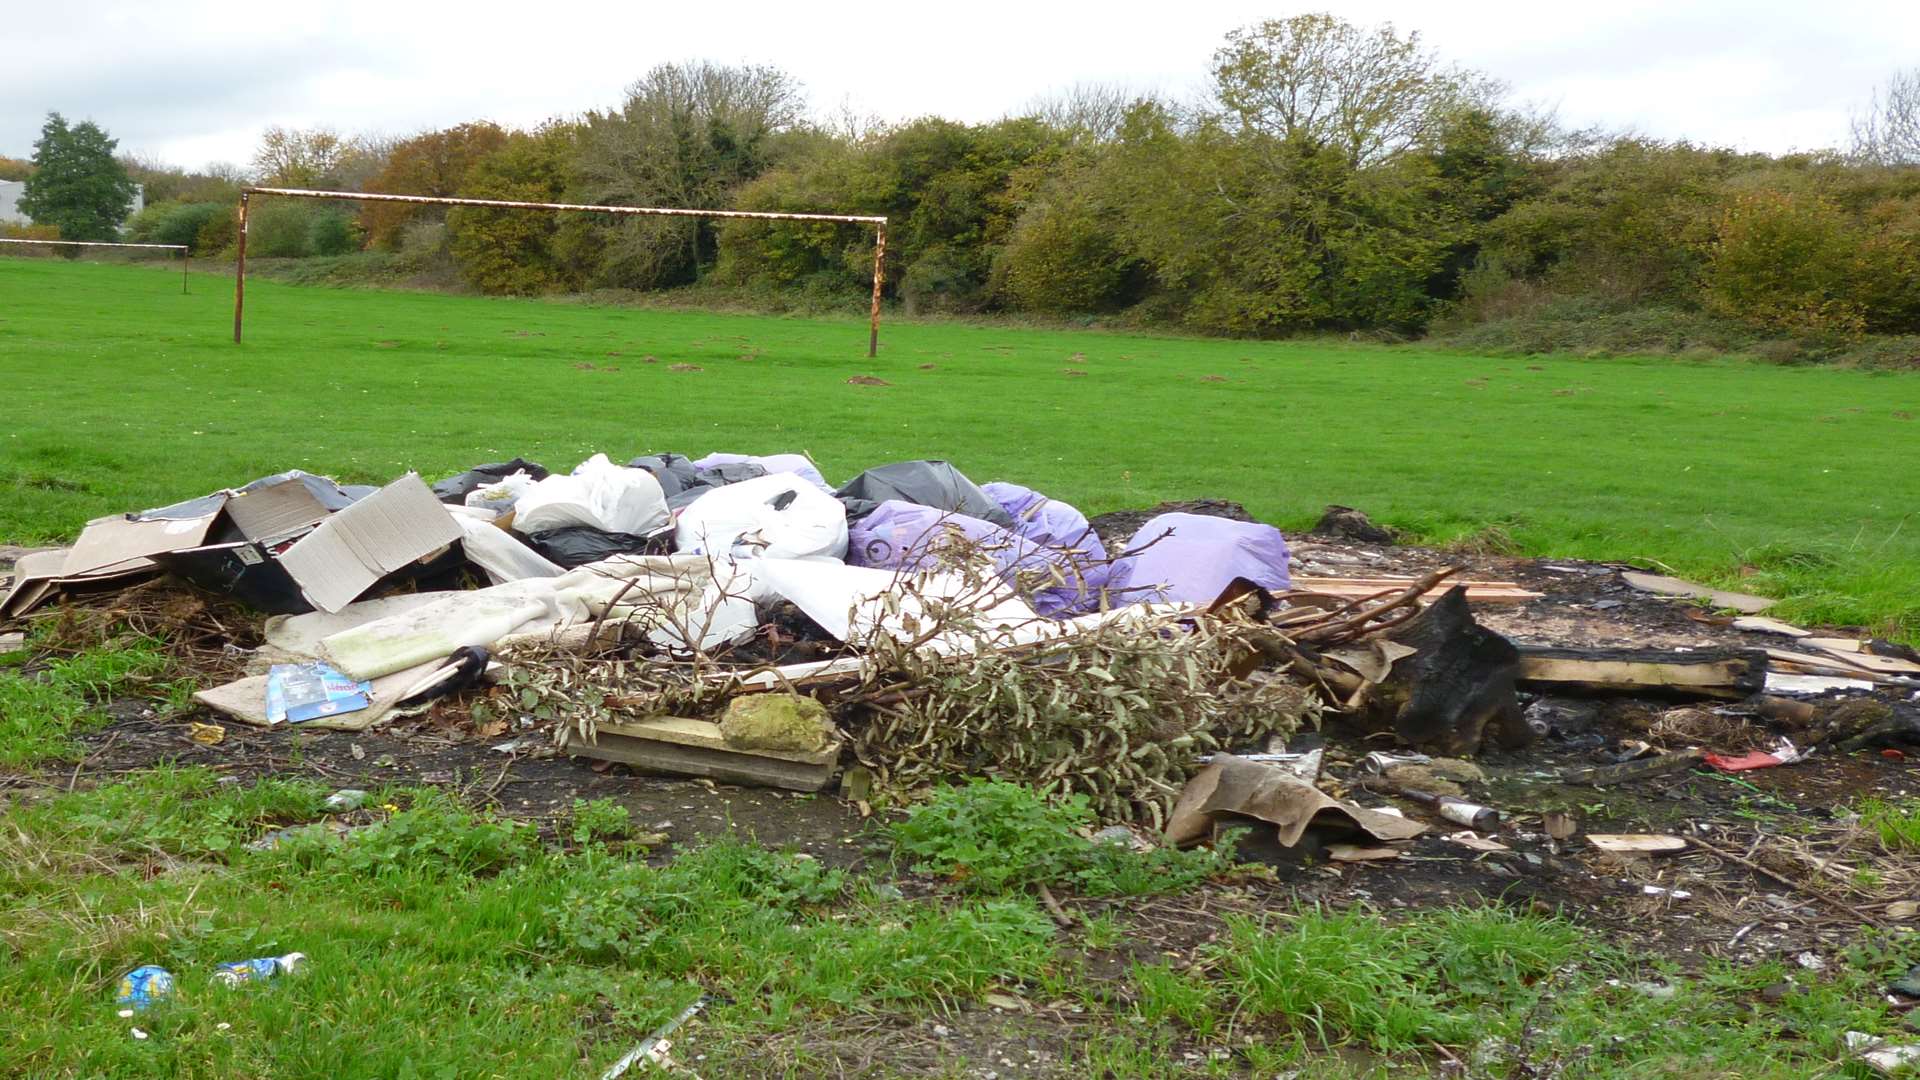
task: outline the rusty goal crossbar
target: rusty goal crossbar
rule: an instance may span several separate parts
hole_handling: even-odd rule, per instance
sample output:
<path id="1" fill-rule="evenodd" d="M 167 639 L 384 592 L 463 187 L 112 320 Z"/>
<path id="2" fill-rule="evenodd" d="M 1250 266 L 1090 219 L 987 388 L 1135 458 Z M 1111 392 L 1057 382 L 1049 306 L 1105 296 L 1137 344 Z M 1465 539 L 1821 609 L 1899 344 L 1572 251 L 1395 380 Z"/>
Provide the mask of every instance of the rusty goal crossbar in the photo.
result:
<path id="1" fill-rule="evenodd" d="M 868 357 L 877 355 L 887 218 L 883 216 L 637 207 L 558 203 L 260 187 L 244 188 L 239 195 L 235 285 L 234 342 L 241 342 L 248 213 L 250 196 L 264 195 L 363 202 L 385 202 L 506 209 L 587 212 L 627 215 L 730 218 L 867 224 L 875 226 L 875 239 Z"/>
<path id="2" fill-rule="evenodd" d="M 0 238 L 0 244 L 38 245 L 170 250 L 180 251 L 183 261 L 182 293 L 188 292 L 188 274 L 190 270 L 190 249 L 187 245 L 119 242 L 90 242 L 52 239 L 14 238 Z"/>

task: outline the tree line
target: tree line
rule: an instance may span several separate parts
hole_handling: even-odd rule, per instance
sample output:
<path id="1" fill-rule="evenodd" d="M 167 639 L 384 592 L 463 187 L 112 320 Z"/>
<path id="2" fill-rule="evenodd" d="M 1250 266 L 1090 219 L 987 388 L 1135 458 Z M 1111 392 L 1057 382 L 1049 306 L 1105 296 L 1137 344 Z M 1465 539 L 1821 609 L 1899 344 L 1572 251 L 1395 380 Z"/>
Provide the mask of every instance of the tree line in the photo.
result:
<path id="1" fill-rule="evenodd" d="M 995 122 L 810 120 L 801 85 L 777 68 L 690 63 L 659 66 L 632 85 L 622 104 L 518 131 L 479 120 L 394 141 L 346 137 L 328 130 L 269 130 L 248 173 L 189 173 L 133 163 L 149 203 L 129 224 L 133 237 L 218 252 L 233 243 L 233 196 L 242 181 L 339 190 L 622 205 L 888 215 L 887 296 L 912 313 L 1027 313 L 1255 337 L 1324 330 L 1418 335 L 1440 320 L 1494 320 L 1568 300 L 1614 308 L 1661 307 L 1784 334 L 1920 334 L 1920 72 L 1893 77 L 1855 121 L 1847 149 L 1774 155 L 1565 127 L 1514 102 L 1495 79 L 1445 63 L 1412 35 L 1320 14 L 1270 20 L 1232 32 L 1213 55 L 1206 100 L 1182 102 L 1086 86 Z M 265 198 L 253 210 L 249 252 L 274 257 L 370 252 L 495 294 L 703 287 L 820 309 L 858 305 L 871 275 L 871 232 L 831 223 L 577 215 L 364 203 L 351 207 Z"/>

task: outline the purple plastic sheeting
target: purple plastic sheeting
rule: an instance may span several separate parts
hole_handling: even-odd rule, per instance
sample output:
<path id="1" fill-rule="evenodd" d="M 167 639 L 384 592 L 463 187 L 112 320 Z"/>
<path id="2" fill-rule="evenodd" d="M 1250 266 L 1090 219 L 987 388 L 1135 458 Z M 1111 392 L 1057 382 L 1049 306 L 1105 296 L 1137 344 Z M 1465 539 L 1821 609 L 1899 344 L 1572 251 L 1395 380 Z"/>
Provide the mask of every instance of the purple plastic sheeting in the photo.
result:
<path id="1" fill-rule="evenodd" d="M 1115 561 L 1106 584 L 1113 604 L 1159 601 L 1207 604 L 1218 598 L 1232 580 L 1241 576 L 1270 591 L 1283 591 L 1290 587 L 1288 548 L 1280 532 L 1271 526 L 1195 514 L 1167 513 L 1147 521 L 1129 540 L 1126 554 Z"/>
<path id="2" fill-rule="evenodd" d="M 1014 532 L 1040 546 L 1073 550 L 1085 554 L 1090 561 L 1105 563 L 1107 556 L 1103 543 L 1091 528 L 1088 519 L 1071 505 L 1045 496 L 1028 488 L 1008 482 L 996 481 L 982 485 L 982 490 L 1005 510 L 1014 520 Z"/>
<path id="3" fill-rule="evenodd" d="M 693 462 L 696 472 L 727 464 L 750 463 L 760 465 L 769 473 L 792 473 L 802 476 L 829 493 L 834 490 L 809 458 L 801 454 L 779 454 L 760 456 L 715 452 Z"/>
<path id="4" fill-rule="evenodd" d="M 1059 569 L 1064 583 L 1037 590 L 1031 601 L 1036 613 L 1054 618 L 1092 610 L 1097 605 L 1098 587 L 1089 587 L 1078 578 L 1069 553 L 1041 547 L 1011 531 L 979 519 L 900 500 L 884 500 L 873 512 L 849 525 L 848 565 L 897 570 L 931 569 L 940 563 L 936 554 L 948 529 L 975 543 L 993 560 L 998 576 L 1009 581 L 1019 571 Z"/>

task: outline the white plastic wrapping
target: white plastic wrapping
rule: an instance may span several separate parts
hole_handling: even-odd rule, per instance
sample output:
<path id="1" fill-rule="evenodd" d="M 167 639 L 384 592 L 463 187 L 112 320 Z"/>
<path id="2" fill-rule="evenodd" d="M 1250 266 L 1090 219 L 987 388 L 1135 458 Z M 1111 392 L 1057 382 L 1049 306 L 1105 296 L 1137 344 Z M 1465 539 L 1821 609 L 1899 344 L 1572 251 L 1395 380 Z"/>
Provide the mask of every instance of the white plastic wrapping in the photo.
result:
<path id="1" fill-rule="evenodd" d="M 528 534 L 572 526 L 583 526 L 611 532 L 646 534 L 663 526 L 670 520 L 667 502 L 659 482 L 647 471 L 614 465 L 604 454 L 597 454 L 575 468 L 570 476 L 552 476 L 533 484 L 516 500 L 514 528 Z"/>
<path id="2" fill-rule="evenodd" d="M 495 585 L 537 577 L 557 577 L 565 571 L 501 528 L 465 513 L 454 513 L 454 517 L 464 533 L 463 548 L 468 559 L 483 568 Z"/>
<path id="3" fill-rule="evenodd" d="M 747 480 L 710 491 L 683 509 L 676 526 L 675 545 L 679 553 L 708 555 L 716 559 L 737 558 L 842 559 L 847 551 L 848 531 L 845 510 L 840 501 L 797 474 L 779 473 Z"/>

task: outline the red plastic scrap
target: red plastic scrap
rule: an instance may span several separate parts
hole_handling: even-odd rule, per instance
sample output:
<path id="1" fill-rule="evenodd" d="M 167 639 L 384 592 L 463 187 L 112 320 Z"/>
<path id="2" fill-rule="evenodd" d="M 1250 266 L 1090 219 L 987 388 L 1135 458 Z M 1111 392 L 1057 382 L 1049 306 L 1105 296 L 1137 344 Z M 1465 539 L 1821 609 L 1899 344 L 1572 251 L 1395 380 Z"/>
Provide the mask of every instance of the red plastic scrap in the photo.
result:
<path id="1" fill-rule="evenodd" d="M 1784 763 L 1782 758 L 1772 753 L 1755 750 L 1739 755 L 1729 755 L 1711 752 L 1704 755 L 1705 763 L 1718 770 L 1725 772 L 1733 772 L 1774 767 Z"/>

